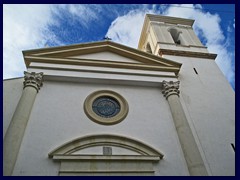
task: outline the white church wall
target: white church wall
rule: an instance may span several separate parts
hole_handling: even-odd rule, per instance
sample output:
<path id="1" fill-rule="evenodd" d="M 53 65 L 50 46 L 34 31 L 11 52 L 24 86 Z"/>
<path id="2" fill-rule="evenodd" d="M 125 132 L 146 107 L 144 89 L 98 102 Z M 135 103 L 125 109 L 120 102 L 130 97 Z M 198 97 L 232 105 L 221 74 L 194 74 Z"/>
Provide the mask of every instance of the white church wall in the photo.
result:
<path id="1" fill-rule="evenodd" d="M 185 109 L 185 112 L 188 116 L 189 123 L 196 134 L 194 135 L 199 139 L 203 152 L 210 167 L 212 175 L 235 175 L 235 153 L 231 146 L 231 143 L 235 144 L 235 109 L 234 92 L 224 76 L 216 64 L 214 60 L 196 58 L 164 55 L 164 57 L 178 62 L 183 63 L 179 74 L 180 86 L 180 99 Z M 193 68 L 195 68 L 198 74 L 196 74 Z"/>
<path id="2" fill-rule="evenodd" d="M 23 78 L 18 78 L 14 79 L 8 79 L 3 81 L 3 138 L 11 121 L 12 117 L 17 105 L 22 93 L 23 85 Z"/>
<path id="3" fill-rule="evenodd" d="M 188 173 L 172 119 L 169 107 L 159 88 L 155 87 L 124 86 L 105 84 L 92 84 L 45 81 L 43 86 L 37 96 L 35 102 L 28 124 L 16 164 L 13 175 L 57 175 L 59 168 L 59 164 L 48 158 L 48 153 L 57 147 L 71 140 L 82 136 L 94 134 L 114 134 L 126 136 L 139 140 L 153 147 L 163 153 L 164 157 L 155 165 L 156 175 L 188 175 Z M 129 107 L 129 112 L 126 118 L 119 124 L 108 126 L 96 124 L 87 117 L 83 109 L 83 104 L 87 96 L 91 93 L 98 90 L 112 90 L 122 95 L 127 100 Z"/>

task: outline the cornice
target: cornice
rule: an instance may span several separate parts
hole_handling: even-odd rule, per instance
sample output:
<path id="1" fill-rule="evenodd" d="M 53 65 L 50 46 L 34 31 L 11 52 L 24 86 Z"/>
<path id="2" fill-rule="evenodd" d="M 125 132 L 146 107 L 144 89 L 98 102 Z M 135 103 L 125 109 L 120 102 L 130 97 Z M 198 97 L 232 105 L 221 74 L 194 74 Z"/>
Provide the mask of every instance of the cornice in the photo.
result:
<path id="1" fill-rule="evenodd" d="M 40 56 L 25 56 L 25 62 L 28 68 L 31 62 L 49 63 L 56 64 L 61 64 L 76 65 L 87 66 L 106 67 L 117 68 L 132 69 L 147 70 L 158 71 L 162 71 L 173 72 L 177 75 L 180 70 L 180 67 L 169 66 L 151 65 L 145 64 L 141 64 L 122 62 L 116 62 L 103 60 L 99 61 L 100 60 L 79 59 L 61 58 L 60 58 L 38 57 Z"/>
<path id="2" fill-rule="evenodd" d="M 193 29 L 192 26 L 185 25 L 179 24 L 173 24 L 158 22 L 154 21 L 149 23 L 152 25 L 158 25 L 166 27 L 170 27 L 171 26 L 172 27 L 184 29 Z"/>
<path id="3" fill-rule="evenodd" d="M 217 54 L 209 53 L 196 52 L 188 51 L 173 50 L 165 49 L 159 49 L 159 54 L 164 55 L 169 55 L 180 56 L 191 57 L 202 58 L 206 58 L 211 60 L 215 60 L 217 56 Z"/>
<path id="4" fill-rule="evenodd" d="M 131 75 L 146 77 L 161 77 L 172 78 L 176 78 L 178 77 L 174 74 L 169 74 L 165 72 L 164 72 L 161 74 L 153 74 L 137 72 L 131 72 L 132 68 L 130 71 L 123 72 L 119 71 L 115 71 L 99 70 L 94 70 L 84 69 L 72 68 L 72 66 L 70 70 L 70 68 L 58 67 L 53 67 L 41 66 L 37 66 L 31 65 L 30 68 L 32 69 L 45 70 L 49 70 L 66 71 L 84 72 L 95 73 L 103 74 L 101 73 L 112 75 L 119 74 L 117 75 L 122 75 L 133 76 Z M 134 70 L 136 70 L 135 68 Z"/>
<path id="5" fill-rule="evenodd" d="M 181 18 L 173 17 L 166 16 L 156 15 L 150 14 L 146 14 L 147 18 L 148 16 L 149 21 L 154 22 L 162 22 L 166 23 L 179 25 L 192 26 L 194 22 L 194 20 L 190 19 Z"/>

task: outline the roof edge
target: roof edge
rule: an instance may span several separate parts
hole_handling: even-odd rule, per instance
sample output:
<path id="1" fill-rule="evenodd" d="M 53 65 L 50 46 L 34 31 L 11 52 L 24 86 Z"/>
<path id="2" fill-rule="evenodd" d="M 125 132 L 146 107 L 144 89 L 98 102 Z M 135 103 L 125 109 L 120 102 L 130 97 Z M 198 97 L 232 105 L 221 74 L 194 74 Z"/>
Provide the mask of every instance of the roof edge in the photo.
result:
<path id="1" fill-rule="evenodd" d="M 48 54 L 54 54 L 54 51 L 56 51 L 56 53 L 65 53 L 65 51 L 74 51 L 78 50 L 82 48 L 96 48 L 94 49 L 99 48 L 108 47 L 108 48 L 116 51 L 118 48 L 121 53 L 123 53 L 128 54 L 132 56 L 138 56 L 136 57 L 143 59 L 145 56 L 145 58 L 150 60 L 153 62 L 163 64 L 168 64 L 171 66 L 175 66 L 180 67 L 181 65 L 182 64 L 168 59 L 167 59 L 145 52 L 141 51 L 141 50 L 130 47 L 111 41 L 97 41 L 99 42 L 94 42 L 78 44 L 71 45 L 65 46 L 56 47 L 37 49 L 27 50 L 22 52 L 25 59 L 26 56 L 43 56 L 48 57 L 47 53 Z"/>

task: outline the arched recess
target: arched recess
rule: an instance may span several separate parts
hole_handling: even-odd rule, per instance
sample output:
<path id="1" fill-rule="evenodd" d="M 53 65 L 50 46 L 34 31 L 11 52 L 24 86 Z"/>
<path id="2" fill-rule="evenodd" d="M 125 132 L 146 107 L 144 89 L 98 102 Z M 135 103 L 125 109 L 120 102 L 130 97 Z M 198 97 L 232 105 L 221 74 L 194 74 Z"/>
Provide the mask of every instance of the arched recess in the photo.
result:
<path id="1" fill-rule="evenodd" d="M 152 164 L 157 162 L 163 158 L 163 154 L 157 150 L 142 142 L 128 137 L 116 135 L 108 134 L 99 134 L 95 135 L 91 135 L 78 138 L 66 143 L 55 149 L 49 153 L 49 158 L 62 162 L 59 171 L 59 175 L 153 175 L 154 173 L 153 165 Z M 138 155 L 127 154 L 121 155 L 116 154 L 112 155 L 86 154 L 75 154 L 75 152 L 85 149 L 99 146 L 118 147 L 132 151 L 138 154 Z"/>
<path id="2" fill-rule="evenodd" d="M 104 134 L 100 134 L 98 135 L 91 135 L 78 138 L 68 142 L 60 146 L 49 153 L 49 157 L 51 158 L 55 155 L 59 154 L 64 155 L 70 155 L 79 150 L 91 147 L 98 146 L 113 146 L 125 148 L 146 156 L 157 156 L 161 158 L 163 158 L 163 154 L 146 144 L 142 142 L 128 137 L 116 135 Z"/>
<path id="3" fill-rule="evenodd" d="M 185 42 L 182 37 L 181 34 L 183 32 L 174 27 L 169 28 L 168 30 L 170 33 L 175 44 L 182 45 L 186 44 L 185 43 Z"/>

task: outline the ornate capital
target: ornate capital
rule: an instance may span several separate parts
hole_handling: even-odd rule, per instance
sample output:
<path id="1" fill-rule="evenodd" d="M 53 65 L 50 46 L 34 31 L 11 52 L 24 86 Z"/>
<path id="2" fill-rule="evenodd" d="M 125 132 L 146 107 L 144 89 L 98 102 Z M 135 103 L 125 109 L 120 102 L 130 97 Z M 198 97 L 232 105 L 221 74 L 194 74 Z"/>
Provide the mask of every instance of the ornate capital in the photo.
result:
<path id="1" fill-rule="evenodd" d="M 36 89 L 38 93 L 38 90 L 39 92 L 41 85 L 42 87 L 43 78 L 43 74 L 42 72 L 38 73 L 32 72 L 28 72 L 24 71 L 24 80 L 23 85 L 24 83 L 24 88 L 30 86 Z"/>
<path id="2" fill-rule="evenodd" d="M 179 96 L 180 91 L 178 90 L 179 88 L 180 81 L 175 81 L 177 82 L 170 81 L 168 82 L 166 81 L 161 82 L 163 83 L 163 88 L 162 92 L 164 96 L 164 97 L 168 98 L 169 96 L 174 94 L 178 96 Z"/>

